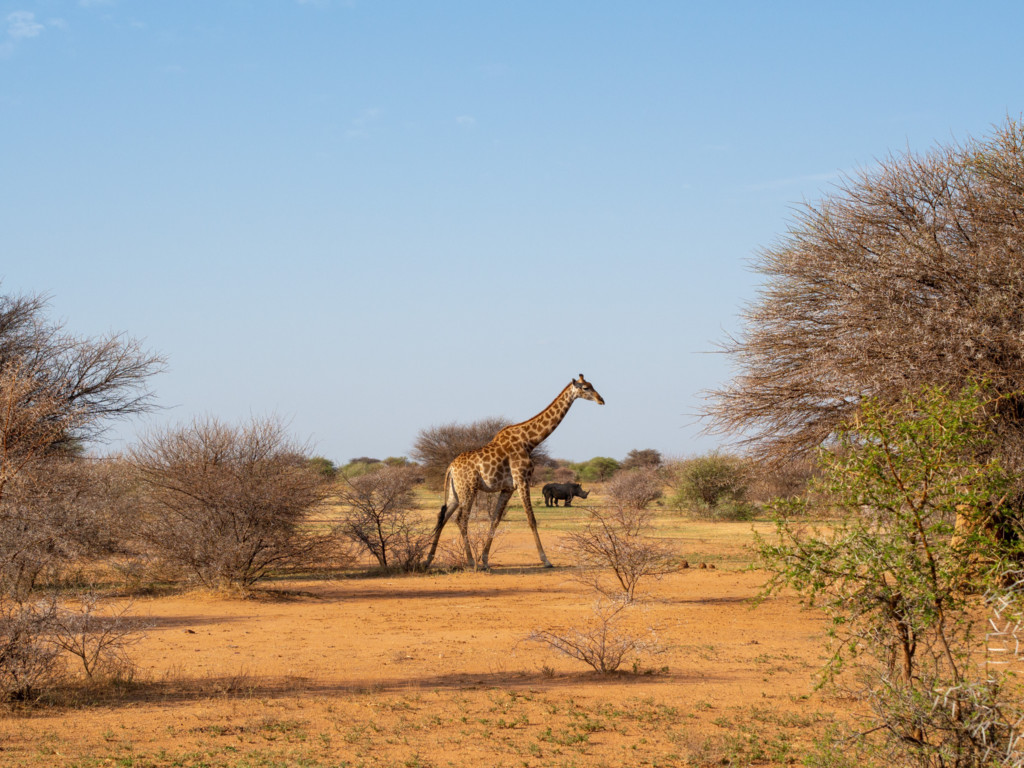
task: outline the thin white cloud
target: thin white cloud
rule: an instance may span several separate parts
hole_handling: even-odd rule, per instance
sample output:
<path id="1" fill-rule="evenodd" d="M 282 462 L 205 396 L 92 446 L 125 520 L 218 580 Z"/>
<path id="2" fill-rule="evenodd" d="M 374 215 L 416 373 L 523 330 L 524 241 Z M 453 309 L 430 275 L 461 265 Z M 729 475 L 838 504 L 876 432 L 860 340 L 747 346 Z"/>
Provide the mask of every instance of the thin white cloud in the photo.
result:
<path id="1" fill-rule="evenodd" d="M 346 137 L 351 138 L 361 138 L 369 135 L 369 128 L 373 123 L 377 121 L 380 115 L 380 110 L 375 107 L 363 109 L 358 116 L 350 121 L 349 128 L 346 132 Z"/>
<path id="2" fill-rule="evenodd" d="M 460 125 L 468 127 L 474 127 L 477 121 L 475 117 L 468 115 L 461 115 L 456 117 L 456 122 Z"/>
<path id="3" fill-rule="evenodd" d="M 7 32 L 9 37 L 16 40 L 36 37 L 45 29 L 44 25 L 36 20 L 34 13 L 27 11 L 16 11 L 9 14 L 6 18 L 8 26 Z"/>

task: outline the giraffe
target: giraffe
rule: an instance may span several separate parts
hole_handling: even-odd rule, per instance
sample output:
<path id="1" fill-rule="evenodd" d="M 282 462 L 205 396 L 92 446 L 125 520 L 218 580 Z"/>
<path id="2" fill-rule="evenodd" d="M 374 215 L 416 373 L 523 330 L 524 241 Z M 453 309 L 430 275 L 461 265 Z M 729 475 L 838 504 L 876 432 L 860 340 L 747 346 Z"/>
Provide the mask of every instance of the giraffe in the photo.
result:
<path id="1" fill-rule="evenodd" d="M 533 470 L 530 452 L 555 430 L 577 398 L 583 398 L 604 405 L 603 399 L 581 373 L 578 378 L 571 381 L 547 408 L 529 420 L 503 428 L 485 447 L 459 454 L 450 464 L 445 475 L 444 504 L 439 513 L 431 547 L 426 560 L 426 568 L 432 562 L 443 527 L 456 512 L 468 563 L 477 568 L 468 538 L 468 519 L 477 491 L 499 493 L 491 518 L 490 529 L 481 553 L 481 567 L 488 570 L 488 555 L 496 530 L 502 519 L 511 496 L 517 489 L 524 507 L 541 562 L 546 567 L 552 567 L 542 546 L 532 508 L 529 485 Z"/>

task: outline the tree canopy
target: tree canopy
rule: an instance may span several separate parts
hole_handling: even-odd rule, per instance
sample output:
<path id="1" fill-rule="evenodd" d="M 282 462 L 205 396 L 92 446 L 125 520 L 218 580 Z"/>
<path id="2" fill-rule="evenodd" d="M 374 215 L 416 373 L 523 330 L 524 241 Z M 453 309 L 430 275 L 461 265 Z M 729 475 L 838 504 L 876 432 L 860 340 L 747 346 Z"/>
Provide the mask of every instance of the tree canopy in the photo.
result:
<path id="1" fill-rule="evenodd" d="M 786 235 L 759 255 L 756 268 L 767 278 L 758 298 L 745 311 L 746 331 L 722 345 L 737 365 L 737 375 L 726 387 L 712 393 L 707 422 L 711 431 L 739 433 L 757 458 L 774 459 L 802 454 L 826 441 L 843 421 L 853 416 L 865 396 L 893 404 L 907 391 L 931 384 L 957 391 L 972 382 L 983 382 L 999 395 L 1024 389 L 1024 164 L 1024 126 L 1009 119 L 985 139 L 935 149 L 924 155 L 898 154 L 840 184 L 835 193 L 803 209 Z M 1003 399 L 1000 452 L 1016 466 L 1024 465 L 1024 400 Z"/>

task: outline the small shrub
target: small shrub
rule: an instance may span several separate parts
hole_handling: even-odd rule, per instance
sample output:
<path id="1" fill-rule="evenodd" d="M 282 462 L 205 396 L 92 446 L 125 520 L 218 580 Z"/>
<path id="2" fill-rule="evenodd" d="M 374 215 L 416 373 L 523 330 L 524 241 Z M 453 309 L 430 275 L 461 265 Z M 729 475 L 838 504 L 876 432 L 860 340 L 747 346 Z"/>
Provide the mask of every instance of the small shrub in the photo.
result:
<path id="1" fill-rule="evenodd" d="M 558 466 L 553 470 L 551 477 L 552 482 L 561 483 L 569 483 L 577 481 L 577 474 L 570 466 Z"/>
<path id="2" fill-rule="evenodd" d="M 67 604 L 60 606 L 54 611 L 51 624 L 53 642 L 56 646 L 80 660 L 86 676 L 91 679 L 101 674 L 114 678 L 127 679 L 134 675 L 135 664 L 127 653 L 129 647 L 143 637 L 140 625 L 129 616 L 133 604 L 129 603 L 101 612 L 99 598 L 95 592 L 89 592 L 72 607 Z"/>
<path id="3" fill-rule="evenodd" d="M 598 600 L 593 607 L 593 618 L 585 627 L 560 630 L 534 630 L 527 639 L 545 644 L 562 654 L 587 664 L 600 674 L 609 674 L 617 671 L 628 655 L 639 655 L 661 652 L 653 629 L 649 628 L 642 632 L 623 627 L 623 620 L 630 604 L 621 600 Z"/>
<path id="4" fill-rule="evenodd" d="M 761 504 L 780 498 L 791 498 L 804 494 L 814 475 L 815 467 L 813 460 L 807 457 L 799 457 L 762 466 L 750 465 L 746 500 Z"/>
<path id="5" fill-rule="evenodd" d="M 743 502 L 727 501 L 712 507 L 700 502 L 689 504 L 690 512 L 697 518 L 709 521 L 739 521 L 751 519 L 753 513 L 756 508 Z"/>
<path id="6" fill-rule="evenodd" d="M 356 478 L 377 470 L 381 468 L 382 462 L 378 459 L 367 457 L 359 457 L 350 460 L 346 465 L 338 468 L 337 474 L 343 478 L 349 480 Z"/>
<path id="7" fill-rule="evenodd" d="M 308 461 L 311 470 L 326 479 L 331 480 L 335 478 L 339 470 L 331 460 L 321 456 L 313 456 Z"/>
<path id="8" fill-rule="evenodd" d="M 619 467 L 623 470 L 642 469 L 658 469 L 662 464 L 663 458 L 660 452 L 654 449 L 634 449 L 629 452 Z"/>

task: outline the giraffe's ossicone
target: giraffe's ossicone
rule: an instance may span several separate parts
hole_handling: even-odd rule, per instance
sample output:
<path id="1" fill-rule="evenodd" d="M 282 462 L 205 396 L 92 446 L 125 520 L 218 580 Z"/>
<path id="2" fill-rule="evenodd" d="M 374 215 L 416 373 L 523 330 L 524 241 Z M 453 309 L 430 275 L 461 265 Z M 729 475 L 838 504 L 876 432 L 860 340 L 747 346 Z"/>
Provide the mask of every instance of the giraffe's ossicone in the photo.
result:
<path id="1" fill-rule="evenodd" d="M 487 570 L 489 549 L 512 494 L 518 490 L 536 545 L 541 564 L 551 567 L 540 540 L 530 498 L 530 481 L 533 471 L 531 451 L 550 435 L 561 422 L 576 399 L 583 398 L 603 405 L 605 401 L 581 373 L 578 378 L 571 381 L 547 408 L 529 420 L 503 428 L 486 446 L 459 455 L 450 464 L 446 473 L 444 487 L 444 503 L 440 511 L 425 566 L 431 565 L 444 526 L 453 515 L 457 515 L 468 564 L 475 568 L 476 564 L 468 536 L 468 518 L 477 492 L 499 493 L 491 517 L 489 531 L 480 555 L 481 567 Z"/>

